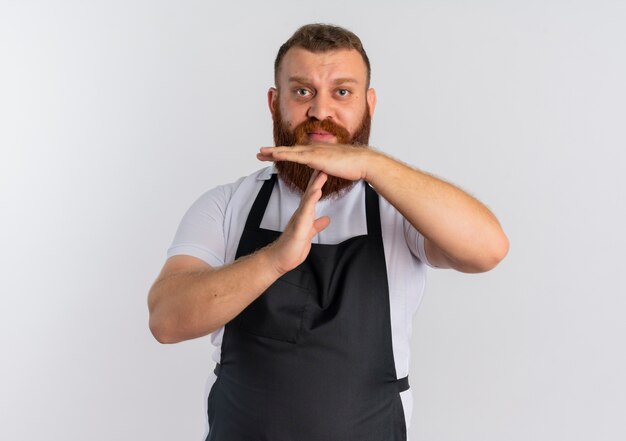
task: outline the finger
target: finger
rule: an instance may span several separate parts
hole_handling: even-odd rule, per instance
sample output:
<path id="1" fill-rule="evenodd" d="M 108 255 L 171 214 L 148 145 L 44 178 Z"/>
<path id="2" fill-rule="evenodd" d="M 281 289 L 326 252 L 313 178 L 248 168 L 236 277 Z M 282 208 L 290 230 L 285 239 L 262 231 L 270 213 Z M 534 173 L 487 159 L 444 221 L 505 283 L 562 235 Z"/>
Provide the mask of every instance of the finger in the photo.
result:
<path id="1" fill-rule="evenodd" d="M 305 194 L 310 191 L 311 192 L 321 190 L 324 184 L 328 180 L 328 175 L 323 172 L 318 170 L 314 170 L 307 186 L 305 190 Z"/>
<path id="2" fill-rule="evenodd" d="M 259 151 L 263 153 L 279 152 L 286 151 L 297 151 L 308 150 L 312 148 L 314 146 L 310 145 L 295 145 L 293 146 L 284 146 L 264 147 L 260 147 Z"/>
<path id="3" fill-rule="evenodd" d="M 285 157 L 283 156 L 296 157 L 308 153 L 314 152 L 313 146 L 307 145 L 295 145 L 297 146 L 285 147 L 280 146 L 278 147 L 260 147 L 259 152 L 266 155 L 278 156 Z"/>
<path id="4" fill-rule="evenodd" d="M 288 161 L 306 164 L 306 161 L 303 161 L 302 157 L 300 152 L 294 152 L 286 150 L 282 151 L 274 150 L 267 150 L 262 147 L 260 152 L 256 154 L 257 159 L 264 161 Z"/>
<path id="5" fill-rule="evenodd" d="M 314 216 L 315 204 L 321 199 L 322 193 L 322 188 L 327 179 L 327 175 L 322 172 L 316 171 L 312 177 L 302 198 L 299 208 L 303 214 Z"/>
<path id="6" fill-rule="evenodd" d="M 319 174 L 319 170 L 313 170 L 313 173 L 312 173 L 307 185 L 307 189 L 310 187 L 315 180 L 316 178 Z"/>
<path id="7" fill-rule="evenodd" d="M 321 189 L 327 178 L 326 173 L 315 171 L 310 180 L 309 184 L 303 195 L 299 205 L 290 221 L 293 226 L 293 230 L 297 236 L 311 238 L 316 234 L 315 207 L 316 203 L 321 199 L 322 193 Z M 321 220 L 319 223 L 319 231 L 327 227 L 327 223 L 325 220 Z"/>
<path id="8" fill-rule="evenodd" d="M 286 161 L 295 162 L 306 165 L 310 159 L 306 153 L 302 151 L 288 150 L 282 151 L 272 151 L 271 154 L 272 158 L 276 161 Z"/>
<path id="9" fill-rule="evenodd" d="M 317 234 L 326 228 L 330 223 L 330 218 L 327 216 L 322 216 L 314 221 L 312 230 L 314 231 L 313 236 Z"/>
<path id="10" fill-rule="evenodd" d="M 322 192 L 319 188 L 318 190 L 309 192 L 303 196 L 298 207 L 295 211 L 289 222 L 288 227 L 291 226 L 296 236 L 304 238 L 307 237 L 312 237 L 311 230 L 313 226 L 315 215 L 315 204 L 321 197 Z"/>

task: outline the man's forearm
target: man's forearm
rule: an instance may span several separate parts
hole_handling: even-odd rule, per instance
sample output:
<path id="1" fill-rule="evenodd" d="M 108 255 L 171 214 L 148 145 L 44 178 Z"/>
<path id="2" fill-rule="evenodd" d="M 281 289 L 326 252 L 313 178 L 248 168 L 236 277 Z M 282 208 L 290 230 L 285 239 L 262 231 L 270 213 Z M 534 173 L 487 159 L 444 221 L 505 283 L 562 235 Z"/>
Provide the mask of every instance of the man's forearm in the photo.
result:
<path id="1" fill-rule="evenodd" d="M 440 248 L 451 261 L 456 269 L 474 272 L 490 269 L 502 259 L 508 250 L 508 241 L 494 215 L 480 202 L 455 186 L 426 173 L 414 169 L 379 152 L 371 151 L 371 156 L 368 161 L 366 180 L 386 199 L 421 233 Z"/>
<path id="2" fill-rule="evenodd" d="M 329 220 L 326 216 L 315 219 L 315 206 L 322 194 L 321 190 L 328 177 L 323 173 L 314 173 L 296 211 L 291 218 L 284 231 L 276 241 L 252 254 L 238 259 L 233 263 L 216 269 L 208 268 L 204 265 L 200 267 L 187 263 L 179 265 L 165 266 L 162 274 L 153 285 L 148 296 L 148 305 L 150 313 L 150 329 L 157 340 L 163 343 L 173 343 L 206 335 L 216 330 L 234 318 L 259 296 L 282 275 L 296 267 L 306 259 L 314 236 L 327 227 Z"/>
<path id="3" fill-rule="evenodd" d="M 256 158 L 265 161 L 293 161 L 334 176 L 350 180 L 365 179 L 386 199 L 419 231 L 427 238 L 428 244 L 436 247 L 437 254 L 445 257 L 445 261 L 454 268 L 466 272 L 477 272 L 489 270 L 502 259 L 508 250 L 508 241 L 494 215 L 481 203 L 453 185 L 410 167 L 375 150 L 351 146 L 330 144 L 316 144 L 292 147 L 262 147 Z"/>
<path id="4" fill-rule="evenodd" d="M 203 336 L 216 330 L 234 318 L 268 288 L 280 275 L 275 269 L 271 255 L 271 246 L 219 268 L 180 272 L 166 275 L 155 282 L 149 293 L 150 328 L 156 339 L 162 343 L 174 343 Z"/>

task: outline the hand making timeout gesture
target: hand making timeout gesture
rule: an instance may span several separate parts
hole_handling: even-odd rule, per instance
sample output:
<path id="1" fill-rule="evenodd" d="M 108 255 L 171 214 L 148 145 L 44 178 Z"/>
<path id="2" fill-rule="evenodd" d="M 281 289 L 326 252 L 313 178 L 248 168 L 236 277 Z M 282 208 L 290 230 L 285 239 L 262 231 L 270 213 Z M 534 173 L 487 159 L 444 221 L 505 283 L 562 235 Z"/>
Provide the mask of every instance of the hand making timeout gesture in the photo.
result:
<path id="1" fill-rule="evenodd" d="M 267 248 L 273 257 L 272 262 L 277 273 L 281 275 L 296 267 L 304 261 L 309 253 L 313 237 L 328 226 L 331 220 L 327 215 L 316 219 L 315 214 L 315 204 L 320 200 L 322 193 L 322 187 L 328 178 L 327 174 L 316 170 L 312 174 L 299 206 L 292 216 L 283 232 L 277 240 Z"/>
<path id="2" fill-rule="evenodd" d="M 329 225 L 330 219 L 326 216 L 316 218 L 315 206 L 322 196 L 322 188 L 328 177 L 326 173 L 315 171 L 310 178 L 299 205 L 281 235 L 276 241 L 252 254 L 220 267 L 212 267 L 200 260 L 190 256 L 175 256 L 169 259 L 151 289 L 149 294 L 150 326 L 153 333 L 160 342 L 171 343 L 186 340 L 208 334 L 222 327 L 236 316 L 280 277 L 303 262 L 309 254 L 312 238 Z"/>
<path id="3" fill-rule="evenodd" d="M 508 251 L 508 242 L 497 219 L 486 206 L 454 185 L 405 164 L 369 147 L 325 143 L 288 147 L 261 147 L 257 157 L 260 161 L 288 161 L 306 165 L 327 175 L 349 180 L 364 179 L 383 197 L 388 201 L 425 237 L 425 247 L 429 261 L 435 266 L 454 269 L 465 272 L 484 272 L 494 267 Z"/>
<path id="4" fill-rule="evenodd" d="M 311 145 L 298 145 L 291 147 L 262 147 L 256 157 L 262 161 L 288 161 L 306 165 L 313 169 L 318 170 L 332 176 L 353 181 L 361 179 L 367 180 L 367 162 L 377 153 L 369 147 L 337 144 L 313 144 Z"/>

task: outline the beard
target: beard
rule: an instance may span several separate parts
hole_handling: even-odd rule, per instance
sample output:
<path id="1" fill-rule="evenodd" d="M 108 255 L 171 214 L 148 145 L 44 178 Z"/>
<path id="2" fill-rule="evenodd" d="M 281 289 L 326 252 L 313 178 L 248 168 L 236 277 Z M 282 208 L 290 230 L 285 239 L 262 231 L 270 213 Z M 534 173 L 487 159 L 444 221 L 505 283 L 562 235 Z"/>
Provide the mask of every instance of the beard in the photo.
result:
<path id="1" fill-rule="evenodd" d="M 311 144 L 308 134 L 317 130 L 322 130 L 333 134 L 339 144 L 347 144 L 358 147 L 367 148 L 369 140 L 371 121 L 369 107 L 367 105 L 359 126 L 352 135 L 343 127 L 330 120 L 318 120 L 314 118 L 310 118 L 301 123 L 292 130 L 283 120 L 278 106 L 273 116 L 273 128 L 275 146 L 290 146 Z M 311 176 L 314 170 L 307 165 L 286 161 L 276 161 L 275 165 L 279 176 L 287 185 L 290 189 L 303 193 L 306 189 Z M 339 196 L 354 185 L 355 181 L 344 179 L 329 175 L 327 180 L 322 189 L 322 199 L 335 195 Z"/>

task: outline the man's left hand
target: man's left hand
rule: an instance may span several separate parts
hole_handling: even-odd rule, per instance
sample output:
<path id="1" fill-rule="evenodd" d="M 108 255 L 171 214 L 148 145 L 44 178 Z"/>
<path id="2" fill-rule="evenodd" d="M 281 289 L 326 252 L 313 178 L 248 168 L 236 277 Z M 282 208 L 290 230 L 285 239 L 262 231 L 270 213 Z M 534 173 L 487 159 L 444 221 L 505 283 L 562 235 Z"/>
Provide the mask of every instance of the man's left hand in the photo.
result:
<path id="1" fill-rule="evenodd" d="M 260 161 L 288 161 L 303 164 L 332 176 L 354 181 L 367 178 L 367 169 L 369 163 L 376 153 L 372 148 L 338 144 L 314 144 L 310 145 L 298 145 L 291 147 L 261 147 L 257 157 Z"/>
<path id="2" fill-rule="evenodd" d="M 425 247 L 428 260 L 436 267 L 451 267 L 464 272 L 482 272 L 492 269 L 508 253 L 508 240 L 497 219 L 486 206 L 459 188 L 434 176 L 411 167 L 371 148 L 336 144 L 315 144 L 290 147 L 262 147 L 256 157 L 263 161 L 289 161 L 303 164 L 332 176 L 350 180 L 364 179 L 385 199 L 399 211 L 425 238 Z"/>

